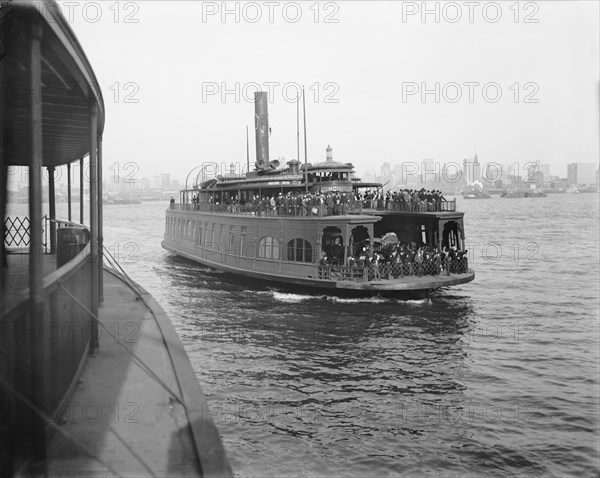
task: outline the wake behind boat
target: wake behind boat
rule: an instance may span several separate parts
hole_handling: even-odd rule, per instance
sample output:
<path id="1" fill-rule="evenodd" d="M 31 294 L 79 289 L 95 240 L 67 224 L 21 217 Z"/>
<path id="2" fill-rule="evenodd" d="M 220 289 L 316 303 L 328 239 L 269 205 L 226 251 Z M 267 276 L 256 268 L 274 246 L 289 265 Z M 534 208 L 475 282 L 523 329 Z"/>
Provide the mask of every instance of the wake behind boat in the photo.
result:
<path id="1" fill-rule="evenodd" d="M 435 194 L 399 193 L 394 201 L 385 201 L 381 183 L 366 183 L 356 178 L 352 164 L 334 161 L 331 147 L 327 148 L 325 161 L 300 165 L 299 160 L 290 160 L 281 168 L 279 161 L 269 160 L 267 92 L 256 92 L 255 97 L 256 131 L 256 169 L 238 175 L 234 169 L 213 178 L 197 178 L 192 188 L 181 190 L 179 204 L 173 200 L 166 214 L 166 227 L 162 246 L 167 250 L 215 269 L 286 286 L 307 288 L 315 291 L 363 295 L 383 294 L 405 298 L 424 297 L 433 289 L 470 282 L 474 279 L 474 272 L 468 268 L 465 244 L 463 213 L 456 211 L 456 203 Z"/>

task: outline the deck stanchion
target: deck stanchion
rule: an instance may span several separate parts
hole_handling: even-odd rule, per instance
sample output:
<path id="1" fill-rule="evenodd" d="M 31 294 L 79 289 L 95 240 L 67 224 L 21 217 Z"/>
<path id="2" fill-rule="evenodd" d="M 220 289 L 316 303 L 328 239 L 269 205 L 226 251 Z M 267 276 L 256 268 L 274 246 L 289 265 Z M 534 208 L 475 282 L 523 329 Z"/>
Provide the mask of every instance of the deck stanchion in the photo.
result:
<path id="1" fill-rule="evenodd" d="M 68 208 L 68 220 L 72 222 L 72 209 L 71 198 L 72 194 L 71 187 L 71 162 L 67 163 L 67 186 Z"/>
<path id="2" fill-rule="evenodd" d="M 98 275 L 99 271 L 98 228 L 98 207 L 97 203 L 98 197 L 98 160 L 97 152 L 98 142 L 97 119 L 97 106 L 95 102 L 91 101 L 89 114 L 90 126 L 90 151 L 89 155 L 90 165 L 90 177 L 89 181 L 90 193 L 90 252 L 91 270 L 90 274 L 91 298 L 91 311 L 96 317 L 98 314 Z M 90 354 L 93 355 L 97 354 L 99 345 L 98 336 L 98 327 L 96 322 L 90 316 Z"/>
<path id="3" fill-rule="evenodd" d="M 56 214 L 55 191 L 55 173 L 54 175 L 55 169 L 52 165 L 47 168 L 49 179 L 49 196 L 50 232 L 50 254 L 56 254 Z"/>
<path id="4" fill-rule="evenodd" d="M 103 303 L 103 226 L 103 191 L 102 160 L 102 136 L 98 136 L 98 152 L 97 156 L 98 166 L 97 164 L 98 172 L 98 216 L 98 296 L 99 304 Z"/>
<path id="5" fill-rule="evenodd" d="M 42 232 L 39 226 L 42 220 L 41 207 L 42 198 L 41 177 L 43 159 L 42 138 L 43 134 L 41 94 L 42 81 L 41 48 L 42 27 L 38 20 L 32 23 L 32 36 L 30 46 L 30 101 L 31 135 L 29 174 L 30 253 L 29 262 L 29 285 L 30 291 L 29 314 L 25 330 L 43 330 L 44 308 L 42 249 Z M 46 404 L 45 398 L 47 377 L 44 369 L 47 359 L 44 352 L 46 343 L 42 338 L 26 334 L 25 339 L 30 356 L 29 379 L 32 401 L 38 408 L 44 409 Z M 31 428 L 27 427 L 32 434 L 29 438 L 33 458 L 39 464 L 44 463 L 46 454 L 45 431 L 43 422 L 39 416 L 29 412 Z"/>
<path id="6" fill-rule="evenodd" d="M 79 163 L 80 165 L 80 220 L 80 224 L 83 225 L 84 223 L 84 160 L 82 156 Z"/>

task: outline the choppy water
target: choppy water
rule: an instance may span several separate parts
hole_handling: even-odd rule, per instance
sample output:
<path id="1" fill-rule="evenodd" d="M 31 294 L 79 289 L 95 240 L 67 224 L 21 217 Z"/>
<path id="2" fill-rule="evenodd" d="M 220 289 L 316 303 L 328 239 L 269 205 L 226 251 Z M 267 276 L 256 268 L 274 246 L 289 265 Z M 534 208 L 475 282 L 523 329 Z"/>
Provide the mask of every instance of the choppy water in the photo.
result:
<path id="1" fill-rule="evenodd" d="M 356 300 L 293 294 L 254 284 L 232 283 L 228 277 L 166 253 L 160 248 L 166 204 L 153 203 L 105 207 L 105 242 L 131 276 L 153 294 L 172 317 L 212 409 L 236 476 L 409 476 L 418 475 L 467 476 L 598 476 L 599 466 L 598 447 L 599 379 L 599 203 L 595 193 L 518 199 L 458 200 L 459 209 L 466 212 L 466 231 L 476 278 L 471 284 L 437 292 L 430 300 L 404 302 L 377 298 Z"/>

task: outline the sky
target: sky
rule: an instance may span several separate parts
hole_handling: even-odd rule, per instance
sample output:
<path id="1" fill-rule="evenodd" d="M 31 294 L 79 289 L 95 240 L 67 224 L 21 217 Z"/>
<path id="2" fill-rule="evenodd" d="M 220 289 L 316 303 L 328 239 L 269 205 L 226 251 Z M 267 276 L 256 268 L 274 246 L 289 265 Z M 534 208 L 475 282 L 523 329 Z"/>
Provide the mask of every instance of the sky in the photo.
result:
<path id="1" fill-rule="evenodd" d="M 395 2 L 391 1 L 289 2 L 214 2 L 146 0 L 131 2 L 58 2 L 87 55 L 103 91 L 106 113 L 103 149 L 104 165 L 126 174 L 134 169 L 139 178 L 165 173 L 183 180 L 192 168 L 208 162 L 246 167 L 246 126 L 250 131 L 250 160 L 254 163 L 254 90 L 269 91 L 270 159 L 284 157 L 286 161 L 297 158 L 296 98 L 299 85 L 305 87 L 308 162 L 325 161 L 325 148 L 331 143 L 334 161 L 351 162 L 360 174 L 372 169 L 378 172 L 382 163 L 419 162 L 428 157 L 441 164 L 461 161 L 477 153 L 480 163 L 516 164 L 525 171 L 525 163 L 538 160 L 550 166 L 550 174 L 566 177 L 568 162 L 599 162 L 599 70 L 599 1 L 480 2 Z"/>

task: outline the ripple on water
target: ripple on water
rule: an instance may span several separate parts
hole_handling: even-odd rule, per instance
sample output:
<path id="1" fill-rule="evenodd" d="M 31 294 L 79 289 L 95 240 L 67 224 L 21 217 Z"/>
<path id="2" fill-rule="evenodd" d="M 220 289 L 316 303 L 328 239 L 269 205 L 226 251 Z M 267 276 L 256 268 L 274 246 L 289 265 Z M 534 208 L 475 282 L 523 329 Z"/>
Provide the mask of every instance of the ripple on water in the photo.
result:
<path id="1" fill-rule="evenodd" d="M 105 243 L 135 242 L 139 247 L 133 262 L 123 263 L 124 268 L 157 298 L 171 316 L 202 385 L 237 476 L 504 476 L 598 476 L 598 277 L 598 199 L 597 195 L 556 195 L 534 201 L 494 198 L 489 201 L 457 201 L 464 212 L 471 264 L 476 271 L 475 282 L 434 292 L 429 300 L 407 302 L 377 298 L 349 299 L 271 289 L 265 284 L 241 284 L 224 275 L 161 251 L 165 204 L 105 208 Z"/>

